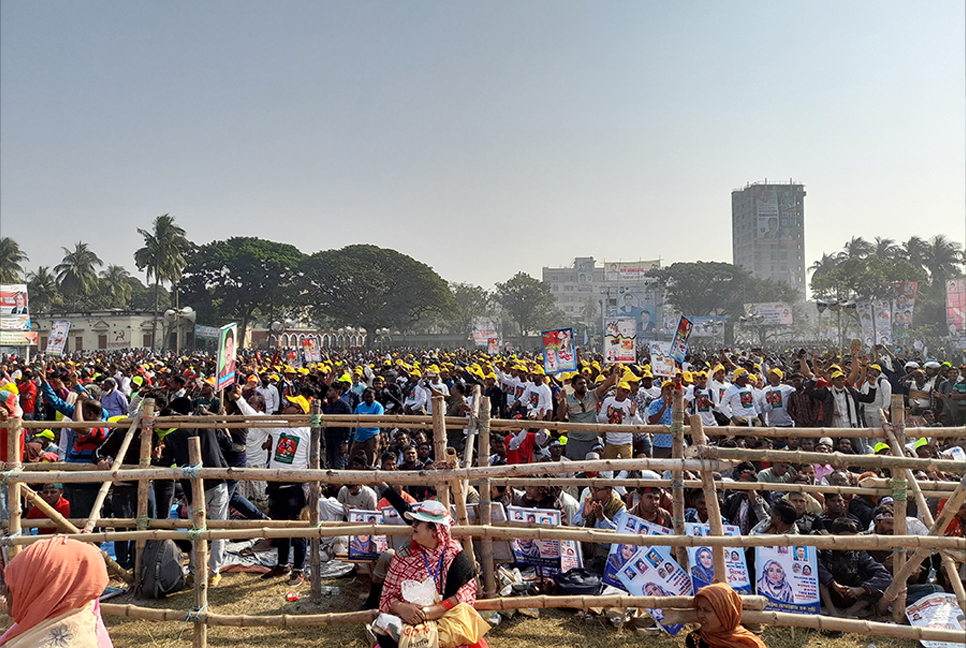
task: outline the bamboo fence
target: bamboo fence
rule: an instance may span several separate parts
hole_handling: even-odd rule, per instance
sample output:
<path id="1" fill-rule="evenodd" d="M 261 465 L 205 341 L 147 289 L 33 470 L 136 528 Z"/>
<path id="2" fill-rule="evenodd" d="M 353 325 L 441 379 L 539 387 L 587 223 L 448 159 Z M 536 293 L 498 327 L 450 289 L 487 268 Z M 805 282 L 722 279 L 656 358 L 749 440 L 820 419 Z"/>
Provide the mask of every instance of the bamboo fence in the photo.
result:
<path id="1" fill-rule="evenodd" d="M 476 602 L 476 609 L 638 607 L 660 607 L 687 620 L 693 618 L 692 597 L 639 597 L 633 596 L 496 598 L 492 541 L 526 538 L 676 547 L 681 564 L 687 568 L 686 546 L 712 546 L 717 564 L 723 564 L 724 547 L 785 546 L 807 545 L 822 549 L 887 549 L 914 552 L 907 560 L 895 560 L 895 585 L 883 598 L 885 608 L 891 601 L 901 614 L 901 585 L 915 563 L 932 553 L 940 552 L 949 575 L 955 574 L 951 556 L 966 552 L 966 539 L 942 535 L 965 496 L 964 483 L 918 481 L 912 471 L 927 469 L 966 474 L 966 461 L 902 456 L 904 439 L 923 435 L 933 439 L 963 438 L 963 428 L 904 428 L 901 401 L 893 402 L 893 424 L 884 424 L 883 429 L 849 429 L 846 435 L 887 440 L 896 456 L 863 456 L 708 446 L 708 438 L 744 436 L 813 438 L 843 435 L 843 430 L 819 428 L 704 427 L 699 416 L 686 421 L 681 397 L 675 393 L 672 426 L 641 425 L 621 426 L 490 419 L 488 399 L 475 396 L 471 418 L 444 417 L 442 400 L 434 400 L 434 416 L 324 416 L 314 407 L 309 415 L 285 416 L 154 417 L 154 401 L 146 400 L 140 416 L 106 425 L 126 429 L 124 451 L 140 428 L 140 459 L 137 467 L 123 465 L 123 451 L 108 471 L 70 464 L 25 467 L 17 461 L 20 435 L 26 430 L 47 427 L 50 423 L 7 420 L 9 462 L 1 467 L 9 514 L 3 543 L 12 557 L 23 546 L 43 537 L 22 535 L 23 528 L 56 528 L 86 542 L 136 541 L 138 566 L 147 539 L 188 539 L 195 544 L 197 574 L 204 574 L 210 540 L 308 537 L 312 543 L 312 595 L 319 598 L 317 544 L 320 538 L 351 535 L 408 535 L 407 526 L 318 522 L 316 505 L 322 484 L 410 484 L 435 486 L 441 501 L 455 505 L 458 517 L 452 533 L 472 549 L 471 539 L 480 539 L 483 597 Z M 726 537 L 723 533 L 716 492 L 718 488 L 867 495 L 904 494 L 908 486 L 931 529 L 927 537 L 903 534 L 897 518 L 896 535 L 822 536 L 779 535 Z M 617 534 L 607 530 L 551 527 L 491 521 L 490 484 L 671 486 L 676 536 Z M 193 428 L 312 427 L 313 451 L 308 470 L 198 468 L 200 451 L 196 439 L 190 448 L 193 466 L 185 468 L 150 467 L 153 429 L 183 426 Z M 189 479 L 195 503 L 204 501 L 204 479 L 260 480 L 309 483 L 314 514 L 309 521 L 254 521 L 206 520 L 204 506 L 193 507 L 191 520 L 147 520 L 147 486 L 154 479 Z M 519 431 L 523 427 L 581 431 L 670 432 L 674 440 L 672 458 L 553 462 L 489 467 L 487 452 L 491 432 Z M 387 426 L 431 430 L 441 469 L 415 472 L 338 471 L 318 468 L 318 441 L 325 426 Z M 308 615 L 220 615 L 207 608 L 207 578 L 195 579 L 195 605 L 189 612 L 104 603 L 104 614 L 163 621 L 194 621 L 193 647 L 207 646 L 207 626 L 256 626 L 277 627 L 365 622 L 372 619 L 373 611 Z M 897 475 L 891 481 L 873 477 L 854 488 L 796 484 L 749 484 L 717 480 L 714 473 L 748 460 L 884 468 Z M 60 482 L 101 482 L 103 494 L 114 481 L 138 481 L 138 518 L 100 519 L 101 498 L 86 518 L 64 520 L 26 485 L 33 483 Z M 961 640 L 961 633 L 823 616 L 801 615 L 764 611 L 759 597 L 746 597 L 745 621 L 939 641 Z M 699 488 L 706 494 L 712 535 L 698 538 L 683 535 L 684 488 Z M 474 467 L 469 448 L 460 469 L 454 455 L 446 453 L 446 427 L 467 428 L 480 450 Z M 561 473 L 646 470 L 671 473 L 671 480 L 554 477 Z M 476 484 L 480 494 L 479 517 L 470 525 L 466 510 L 466 486 Z M 52 519 L 23 522 L 21 503 L 25 496 Z M 926 497 L 948 500 L 937 521 L 929 516 Z M 130 583 L 134 577 L 104 556 L 111 572 Z M 966 611 L 966 596 L 957 580 L 959 605 Z M 57 422 L 58 427 L 86 427 L 84 422 Z M 897 496 L 897 517 L 906 500 Z M 684 479 L 686 473 L 698 474 L 699 479 Z M 685 450 L 686 436 L 695 445 Z"/>

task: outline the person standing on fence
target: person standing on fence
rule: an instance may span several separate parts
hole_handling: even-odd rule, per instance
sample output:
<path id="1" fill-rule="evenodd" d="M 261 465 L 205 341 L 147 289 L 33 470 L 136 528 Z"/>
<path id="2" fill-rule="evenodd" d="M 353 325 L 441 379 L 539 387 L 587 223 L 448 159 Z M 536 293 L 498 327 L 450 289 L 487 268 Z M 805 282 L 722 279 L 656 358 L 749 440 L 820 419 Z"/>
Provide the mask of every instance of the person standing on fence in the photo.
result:
<path id="1" fill-rule="evenodd" d="M 307 470 L 311 441 L 311 427 L 294 427 L 290 428 L 270 428 L 270 436 L 265 445 L 270 450 L 269 468 L 277 470 Z M 306 538 L 280 538 L 273 543 L 278 549 L 278 563 L 261 579 L 271 579 L 290 574 L 289 586 L 294 587 L 304 582 L 304 566 L 306 551 Z M 270 517 L 275 520 L 298 520 L 307 500 L 304 483 L 271 482 L 268 487 Z M 300 396 L 287 396 L 281 413 L 287 416 L 308 414 L 310 408 L 307 398 Z M 291 566 L 289 560 L 290 550 L 293 554 Z"/>

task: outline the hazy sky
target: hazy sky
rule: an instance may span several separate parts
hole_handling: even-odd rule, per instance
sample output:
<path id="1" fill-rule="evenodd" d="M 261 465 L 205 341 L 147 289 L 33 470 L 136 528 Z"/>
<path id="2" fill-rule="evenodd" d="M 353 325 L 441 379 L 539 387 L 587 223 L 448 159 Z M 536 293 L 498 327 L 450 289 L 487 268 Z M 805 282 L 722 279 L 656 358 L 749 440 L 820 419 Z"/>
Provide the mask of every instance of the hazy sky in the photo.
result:
<path id="1" fill-rule="evenodd" d="M 171 212 L 196 243 L 246 234 L 292 243 L 306 253 L 363 242 L 397 249 L 433 266 L 445 279 L 491 286 L 521 269 L 539 277 L 542 265 L 568 265 L 573 258 L 731 261 L 730 192 L 752 181 L 793 179 L 806 185 L 806 259 L 837 249 L 851 236 L 906 238 L 944 233 L 961 242 L 966 238 L 966 83 L 963 1 L 846 2 L 492 2 L 68 2 L 4 1 L 0 10 L 0 234 L 15 238 L 30 256 L 29 269 L 58 263 L 62 247 L 84 240 L 106 261 L 134 268 L 132 254 L 155 215 Z"/>

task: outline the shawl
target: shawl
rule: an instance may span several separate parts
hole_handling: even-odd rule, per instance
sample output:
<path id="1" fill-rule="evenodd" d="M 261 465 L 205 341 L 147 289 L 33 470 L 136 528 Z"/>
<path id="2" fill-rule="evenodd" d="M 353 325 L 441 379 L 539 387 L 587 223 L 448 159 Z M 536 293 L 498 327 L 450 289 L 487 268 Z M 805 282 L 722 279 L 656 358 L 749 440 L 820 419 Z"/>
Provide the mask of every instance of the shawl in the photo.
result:
<path id="1" fill-rule="evenodd" d="M 713 648 L 766 648 L 765 643 L 753 633 L 740 626 L 743 605 L 740 596 L 729 585 L 722 583 L 717 583 L 701 588 L 695 596 L 695 604 L 700 598 L 710 602 L 722 628 L 715 632 L 708 632 L 704 628 L 700 629 L 701 638 Z"/>
<path id="2" fill-rule="evenodd" d="M 706 547 L 701 547 L 696 551 L 694 564 L 691 568 L 691 572 L 692 576 L 704 582 L 709 584 L 714 582 L 714 577 L 715 567 L 713 563 L 710 568 L 706 568 L 701 562 L 700 558 L 702 553 L 707 552 L 710 556 L 711 550 Z"/>
<path id="3" fill-rule="evenodd" d="M 781 581 L 776 584 L 771 581 L 768 576 L 768 570 L 773 565 L 781 567 L 779 562 L 770 559 L 764 566 L 761 577 L 757 582 L 757 594 L 764 595 L 778 601 L 787 602 L 794 602 L 794 595 L 791 587 L 787 580 L 783 569 Z"/>
<path id="4" fill-rule="evenodd" d="M 45 621 L 57 617 L 62 617 L 88 605 L 102 594 L 109 581 L 105 565 L 99 551 L 90 544 L 58 536 L 33 543 L 15 557 L 5 569 L 3 576 L 12 594 L 11 616 L 15 622 L 0 639 L 0 645 L 30 630 Z"/>

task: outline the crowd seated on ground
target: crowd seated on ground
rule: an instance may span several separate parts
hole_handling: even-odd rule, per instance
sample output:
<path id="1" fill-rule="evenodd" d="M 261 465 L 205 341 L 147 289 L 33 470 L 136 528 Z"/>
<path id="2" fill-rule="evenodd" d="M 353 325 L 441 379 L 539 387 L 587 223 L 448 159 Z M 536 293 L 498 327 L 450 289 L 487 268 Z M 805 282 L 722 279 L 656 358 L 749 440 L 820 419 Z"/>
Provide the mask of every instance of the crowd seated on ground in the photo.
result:
<path id="1" fill-rule="evenodd" d="M 890 477 L 888 470 L 866 471 L 860 456 L 894 453 L 884 434 L 871 438 L 855 435 L 855 429 L 888 424 L 890 412 L 877 409 L 884 393 L 903 395 L 907 426 L 963 426 L 966 403 L 966 368 L 929 358 L 898 357 L 889 349 L 877 347 L 872 354 L 719 352 L 692 354 L 669 375 L 657 377 L 646 353 L 633 365 L 606 364 L 597 356 L 577 354 L 577 371 L 547 374 L 538 356 L 525 354 L 494 356 L 468 350 L 449 353 L 355 351 L 302 365 L 273 353 L 244 351 L 237 358 L 235 379 L 220 395 L 215 389 L 215 358 L 202 354 L 179 356 L 144 353 L 104 353 L 25 362 L 9 356 L 0 367 L 0 415 L 45 422 L 44 428 L 32 428 L 25 443 L 25 461 L 89 463 L 108 470 L 115 462 L 124 428 L 104 428 L 103 421 L 133 415 L 151 397 L 159 414 L 206 416 L 239 412 L 256 418 L 308 414 L 315 403 L 323 414 L 431 414 L 441 401 L 447 416 L 470 417 L 478 394 L 489 399 L 490 417 L 514 421 L 510 432 L 491 432 L 489 448 L 471 448 L 492 466 L 562 462 L 560 474 L 524 488 L 494 484 L 488 499 L 505 505 L 559 512 L 560 525 L 611 530 L 622 511 L 660 527 L 674 528 L 672 489 L 663 482 L 637 487 L 555 484 L 562 477 L 606 477 L 666 480 L 671 476 L 648 470 L 610 472 L 568 471 L 565 465 L 576 461 L 671 456 L 670 433 L 551 431 L 544 422 L 670 425 L 674 391 L 680 391 L 688 414 L 700 416 L 710 443 L 725 448 L 798 451 L 852 457 L 844 469 L 819 460 L 745 461 L 717 474 L 721 519 L 743 534 L 892 534 L 893 498 L 839 492 L 869 477 Z M 453 604 L 471 602 L 475 592 L 462 570 L 449 582 L 457 555 L 446 522 L 417 537 L 423 518 L 408 518 L 412 510 L 433 510 L 434 487 L 393 483 L 392 471 L 430 471 L 447 466 L 425 429 L 326 426 L 318 448 L 324 467 L 373 473 L 367 483 L 331 486 L 322 494 L 342 520 L 353 510 L 377 511 L 394 506 L 413 527 L 413 542 L 429 552 L 441 547 L 446 577 L 438 583 Z M 152 466 L 188 466 L 186 438 L 201 435 L 204 467 L 244 466 L 296 470 L 308 467 L 310 428 L 304 424 L 247 429 L 181 428 L 154 431 Z M 850 616 L 871 615 L 874 602 L 891 583 L 891 553 L 881 552 L 819 550 L 818 567 L 823 602 L 829 613 Z M 300 519 L 307 501 L 302 483 L 205 481 L 209 518 Z M 373 585 L 367 606 L 396 614 L 408 622 L 444 615 L 449 609 L 433 608 L 428 617 L 396 599 L 397 574 L 423 567 L 411 556 L 386 556 L 370 570 Z M 40 496 L 59 512 L 79 517 L 90 515 L 97 484 L 45 484 Z M 265 580 L 286 578 L 293 587 L 304 582 L 305 539 L 274 540 L 278 559 Z M 925 435 L 911 438 L 902 450 L 905 456 L 964 459 L 963 438 Z M 924 561 L 907 583 L 907 600 L 952 588 L 936 554 Z M 186 484 L 157 480 L 152 482 L 150 516 L 165 518 L 192 494 Z M 136 487 L 117 482 L 101 516 L 135 516 Z M 708 504 L 701 488 L 684 492 L 686 523 L 708 523 Z M 611 548 L 609 544 L 582 543 L 582 557 L 587 570 L 603 572 Z M 926 534 L 923 515 L 912 498 L 907 501 L 907 534 Z M 445 442 L 463 459 L 468 441 L 467 426 L 450 428 Z M 218 585 L 224 549 L 214 541 L 207 571 L 210 586 Z M 930 470 L 914 474 L 922 482 L 957 482 L 962 476 Z M 957 511 L 946 535 L 963 535 L 966 505 Z M 798 437 L 796 427 L 827 427 L 828 437 Z M 132 545 L 117 547 L 118 562 L 130 569 L 134 558 Z M 716 426 L 744 426 L 747 434 L 716 435 Z M 90 428 L 59 428 L 63 419 L 90 421 Z M 935 517 L 945 502 L 932 496 L 928 513 Z M 136 465 L 139 451 L 133 443 L 123 462 Z M 41 511 L 28 507 L 27 520 L 45 517 Z M 466 500 L 479 503 L 481 495 L 470 487 Z M 327 557 L 340 555 L 346 547 L 335 543 Z M 709 597 L 715 610 L 725 603 Z"/>

